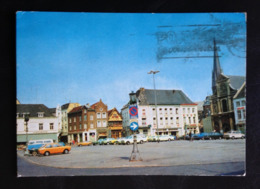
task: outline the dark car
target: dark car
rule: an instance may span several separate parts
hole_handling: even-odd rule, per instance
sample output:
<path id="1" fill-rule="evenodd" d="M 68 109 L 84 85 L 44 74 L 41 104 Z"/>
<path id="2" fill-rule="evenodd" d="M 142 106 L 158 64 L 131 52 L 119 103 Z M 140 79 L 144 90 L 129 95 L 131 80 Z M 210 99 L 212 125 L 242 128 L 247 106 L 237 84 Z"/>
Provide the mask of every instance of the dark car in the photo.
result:
<path id="1" fill-rule="evenodd" d="M 222 139 L 223 138 L 223 134 L 218 132 L 213 132 L 209 133 L 210 140 L 211 139 Z"/>
<path id="2" fill-rule="evenodd" d="M 211 139 L 209 135 L 209 133 L 200 133 L 193 135 L 193 139 L 196 140 L 206 140 Z"/>

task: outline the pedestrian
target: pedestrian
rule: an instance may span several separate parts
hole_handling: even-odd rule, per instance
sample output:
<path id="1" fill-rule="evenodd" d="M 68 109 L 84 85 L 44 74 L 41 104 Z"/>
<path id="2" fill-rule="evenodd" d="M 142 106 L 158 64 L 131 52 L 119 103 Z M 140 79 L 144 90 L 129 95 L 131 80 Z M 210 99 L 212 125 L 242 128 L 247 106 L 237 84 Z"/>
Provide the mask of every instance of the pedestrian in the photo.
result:
<path id="1" fill-rule="evenodd" d="M 191 142 L 192 140 L 191 134 L 192 136 L 191 132 L 191 130 L 189 134 L 190 140 Z"/>

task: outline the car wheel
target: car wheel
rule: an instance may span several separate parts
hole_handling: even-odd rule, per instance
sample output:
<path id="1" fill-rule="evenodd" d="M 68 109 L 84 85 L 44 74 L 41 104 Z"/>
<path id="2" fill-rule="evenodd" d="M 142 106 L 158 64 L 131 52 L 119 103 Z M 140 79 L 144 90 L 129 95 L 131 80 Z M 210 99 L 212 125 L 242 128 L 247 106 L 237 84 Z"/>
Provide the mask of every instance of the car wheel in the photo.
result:
<path id="1" fill-rule="evenodd" d="M 43 154 L 46 156 L 49 156 L 50 154 L 51 153 L 47 151 Z"/>
<path id="2" fill-rule="evenodd" d="M 211 136 L 210 138 L 209 136 L 209 140 L 212 140 Z"/>
<path id="3" fill-rule="evenodd" d="M 36 150 L 35 152 L 34 150 L 32 153 L 33 156 L 36 156 L 37 154 Z"/>
<path id="4" fill-rule="evenodd" d="M 236 138 L 234 137 L 233 135 L 231 138 L 232 140 Z"/>
<path id="5" fill-rule="evenodd" d="M 131 143 L 128 141 L 125 143 L 128 145 Z"/>
<path id="6" fill-rule="evenodd" d="M 140 144 L 143 144 L 143 141 L 141 139 Z"/>
<path id="7" fill-rule="evenodd" d="M 111 144 L 109 143 L 108 141 L 107 145 Z"/>
<path id="8" fill-rule="evenodd" d="M 202 140 L 205 140 L 203 136 Z"/>
<path id="9" fill-rule="evenodd" d="M 64 151 L 64 154 L 68 154 L 69 152 L 66 148 Z"/>

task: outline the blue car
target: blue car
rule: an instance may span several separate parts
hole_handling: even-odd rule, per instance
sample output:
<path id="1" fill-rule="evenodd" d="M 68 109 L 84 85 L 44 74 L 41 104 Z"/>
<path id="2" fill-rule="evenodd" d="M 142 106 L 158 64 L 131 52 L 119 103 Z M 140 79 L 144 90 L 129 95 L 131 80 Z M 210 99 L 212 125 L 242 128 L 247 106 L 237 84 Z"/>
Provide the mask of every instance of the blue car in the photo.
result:
<path id="1" fill-rule="evenodd" d="M 210 139 L 209 133 L 201 133 L 197 134 L 194 134 L 193 137 L 194 140 L 201 140 L 199 139 L 204 140 Z"/>

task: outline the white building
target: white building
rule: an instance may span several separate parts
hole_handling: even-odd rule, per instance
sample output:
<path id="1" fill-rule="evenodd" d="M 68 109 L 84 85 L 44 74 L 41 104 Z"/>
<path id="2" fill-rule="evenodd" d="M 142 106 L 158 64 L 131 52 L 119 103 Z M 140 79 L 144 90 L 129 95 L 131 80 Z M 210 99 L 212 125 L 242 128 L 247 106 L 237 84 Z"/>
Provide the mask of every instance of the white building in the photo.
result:
<path id="1" fill-rule="evenodd" d="M 17 123 L 16 127 L 17 129 L 17 143 L 24 143 L 28 140 L 47 139 L 52 139 L 57 142 L 58 142 L 58 137 L 60 133 L 61 127 L 61 118 L 60 107 L 58 106 L 56 111 L 54 115 L 52 111 L 52 110 L 42 104 L 17 104 L 17 115 L 16 113 Z M 24 120 L 25 114 L 29 114 L 28 129 L 27 133 L 26 131 L 26 124 Z"/>
<path id="2" fill-rule="evenodd" d="M 181 136 L 186 134 L 190 132 L 193 133 L 199 133 L 197 104 L 193 103 L 181 90 L 156 90 L 157 102 L 157 113 L 158 127 L 157 127 L 155 103 L 155 90 L 140 88 L 136 93 L 136 103 L 138 107 L 138 117 L 137 121 L 139 126 L 138 130 L 140 134 L 153 135 L 151 136 L 155 136 L 158 128 L 158 135 L 172 135 Z M 123 123 L 123 127 L 128 135 L 131 134 L 129 127 L 131 121 L 129 114 L 129 103 L 122 108 Z"/>
<path id="3" fill-rule="evenodd" d="M 236 129 L 241 131 L 241 132 L 245 133 L 246 129 L 246 92 L 245 83 L 246 85 L 245 81 L 244 83 L 241 87 L 237 92 L 233 98 L 233 102 L 234 110 L 235 119 Z"/>

